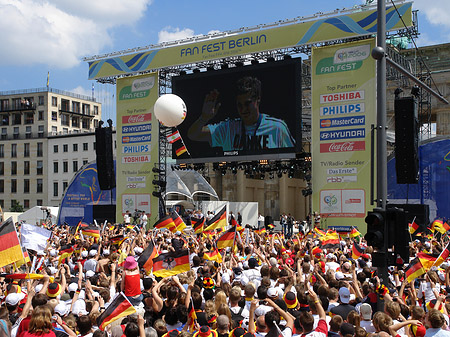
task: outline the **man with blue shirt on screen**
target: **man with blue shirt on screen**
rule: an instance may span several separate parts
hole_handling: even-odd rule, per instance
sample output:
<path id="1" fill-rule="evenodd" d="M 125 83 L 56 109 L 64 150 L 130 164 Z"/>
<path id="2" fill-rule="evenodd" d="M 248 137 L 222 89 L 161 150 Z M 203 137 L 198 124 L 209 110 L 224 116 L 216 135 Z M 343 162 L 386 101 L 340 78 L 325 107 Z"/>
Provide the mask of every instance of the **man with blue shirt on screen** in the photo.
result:
<path id="1" fill-rule="evenodd" d="M 188 133 L 189 138 L 195 141 L 208 141 L 212 147 L 222 147 L 223 151 L 244 150 L 258 150 L 294 147 L 295 141 L 290 132 L 286 124 L 283 120 L 261 113 L 259 109 L 261 98 L 261 83 L 256 77 L 244 77 L 237 81 L 237 95 L 236 97 L 237 109 L 240 118 L 232 119 L 227 119 L 216 124 L 207 124 L 217 113 L 220 107 L 220 103 L 218 102 L 219 92 L 216 90 L 211 91 L 205 98 L 201 115 L 190 127 Z"/>

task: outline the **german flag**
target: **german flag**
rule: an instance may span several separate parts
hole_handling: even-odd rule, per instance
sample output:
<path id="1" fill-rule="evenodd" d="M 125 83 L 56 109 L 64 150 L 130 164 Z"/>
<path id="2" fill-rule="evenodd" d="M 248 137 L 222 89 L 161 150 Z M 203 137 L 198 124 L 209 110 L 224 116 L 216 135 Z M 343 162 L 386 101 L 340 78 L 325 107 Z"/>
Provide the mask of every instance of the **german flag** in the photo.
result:
<path id="1" fill-rule="evenodd" d="M 354 238 L 358 236 L 361 236 L 361 233 L 354 227 L 352 227 L 352 229 L 349 235 L 350 237 Z"/>
<path id="2" fill-rule="evenodd" d="M 24 279 L 39 280 L 44 278 L 44 275 L 42 274 L 24 273 L 18 273 L 16 274 L 0 274 L 0 277 L 3 277 L 9 279 Z"/>
<path id="3" fill-rule="evenodd" d="M 204 259 L 212 261 L 215 261 L 219 263 L 223 262 L 222 257 L 217 248 L 214 251 L 210 252 L 205 252 L 203 256 Z"/>
<path id="4" fill-rule="evenodd" d="M 216 244 L 216 245 L 218 249 L 222 249 L 226 247 L 231 247 L 233 246 L 236 234 L 236 228 L 234 227 L 232 227 L 225 232 L 217 239 Z"/>
<path id="5" fill-rule="evenodd" d="M 176 211 L 173 211 L 171 214 L 171 216 L 175 225 L 176 229 L 176 231 L 182 231 L 185 227 L 186 229 L 186 225 L 182 219 Z"/>
<path id="6" fill-rule="evenodd" d="M 202 233 L 203 231 L 204 226 L 206 221 L 204 215 L 203 217 L 199 219 L 197 218 L 191 218 L 192 227 L 193 227 L 195 233 L 198 234 Z"/>
<path id="7" fill-rule="evenodd" d="M 443 234 L 447 231 L 444 227 L 444 224 L 442 220 L 438 219 L 435 219 L 432 224 L 431 230 L 434 234 L 435 231 L 441 232 L 439 233 Z"/>
<path id="8" fill-rule="evenodd" d="M 426 271 L 424 267 L 422 265 L 419 259 L 420 258 L 416 258 L 412 260 L 407 268 L 406 267 L 405 273 L 407 277 L 407 281 L 410 282 L 424 274 Z"/>
<path id="9" fill-rule="evenodd" d="M 65 245 L 67 246 L 62 246 L 59 252 L 60 254 L 58 262 L 58 265 L 62 263 L 65 259 L 70 257 L 73 253 L 74 251 L 74 247 L 69 245 Z"/>
<path id="10" fill-rule="evenodd" d="M 440 254 L 439 256 L 434 263 L 433 266 L 438 267 L 445 261 L 447 260 L 450 255 L 450 242 L 446 247 Z"/>
<path id="11" fill-rule="evenodd" d="M 119 293 L 110 304 L 106 309 L 97 319 L 97 325 L 103 332 L 106 326 L 120 318 L 130 315 L 136 312 L 136 310 L 129 301 L 123 293 Z"/>
<path id="12" fill-rule="evenodd" d="M 436 261 L 438 257 L 433 255 L 420 252 L 417 255 L 417 257 L 420 261 L 423 267 L 427 272 L 433 266 Z"/>
<path id="13" fill-rule="evenodd" d="M 214 217 L 207 221 L 206 226 L 207 227 L 203 229 L 206 231 L 208 231 L 219 228 L 224 227 L 227 225 L 227 219 L 226 204 Z"/>
<path id="14" fill-rule="evenodd" d="M 186 152 L 187 152 L 187 150 L 185 146 L 186 145 L 183 145 L 177 149 L 176 148 L 176 152 L 175 150 L 177 156 L 179 156 Z"/>
<path id="15" fill-rule="evenodd" d="M 20 260 L 24 258 L 23 254 L 13 221 L 11 217 L 1 223 L 0 228 L 0 267 L 2 267 Z"/>
<path id="16" fill-rule="evenodd" d="M 174 232 L 176 231 L 176 227 L 174 222 L 171 216 L 165 216 L 157 221 L 154 225 L 154 228 L 160 228 L 158 229 L 164 228 L 168 229 L 172 232 Z"/>
<path id="17" fill-rule="evenodd" d="M 409 232 L 410 234 L 414 234 L 419 228 L 419 225 L 413 221 L 413 222 L 409 224 Z"/>
<path id="18" fill-rule="evenodd" d="M 100 230 L 97 226 L 93 225 L 89 225 L 86 227 L 81 227 L 81 231 L 84 236 L 88 236 L 96 238 L 99 238 L 100 236 Z"/>
<path id="19" fill-rule="evenodd" d="M 326 232 L 317 227 L 314 227 L 314 231 L 319 235 L 319 237 L 325 236 L 326 234 Z"/>
<path id="20" fill-rule="evenodd" d="M 189 329 L 191 332 L 191 333 L 195 331 L 195 322 L 197 319 L 196 311 L 195 310 L 193 305 L 192 298 L 191 298 L 189 303 L 188 312 L 188 318 L 190 318 L 190 322 Z"/>
<path id="21" fill-rule="evenodd" d="M 322 248 L 326 248 L 329 249 L 333 248 L 334 249 L 339 248 L 340 244 L 339 235 L 337 232 L 333 231 L 328 231 L 325 236 L 319 238 L 322 244 Z"/>
<path id="22" fill-rule="evenodd" d="M 23 257 L 24 258 L 16 262 L 15 263 L 16 267 L 19 267 L 23 265 L 24 264 L 30 264 L 31 262 L 31 260 L 28 253 L 27 249 L 24 247 L 22 247 Z"/>
<path id="23" fill-rule="evenodd" d="M 322 253 L 323 252 L 321 248 L 317 247 L 314 247 L 311 251 L 312 255 L 315 256 Z"/>
<path id="24" fill-rule="evenodd" d="M 266 230 L 263 226 L 263 228 L 256 230 L 255 231 L 256 234 L 263 235 L 266 233 Z"/>
<path id="25" fill-rule="evenodd" d="M 157 277 L 166 277 L 176 275 L 190 270 L 189 257 L 189 249 L 182 249 L 184 250 L 174 251 L 167 253 L 161 254 L 157 257 L 153 259 L 153 275 Z"/>
<path id="26" fill-rule="evenodd" d="M 111 244 L 120 246 L 126 239 L 127 238 L 123 236 L 125 235 L 119 235 L 115 236 L 109 239 L 109 240 Z"/>
<path id="27" fill-rule="evenodd" d="M 153 243 L 153 241 L 150 241 L 148 246 L 147 247 L 143 252 L 137 261 L 140 268 L 144 268 L 148 275 L 151 271 L 153 266 L 153 260 L 157 255 L 157 250 Z"/>
<path id="28" fill-rule="evenodd" d="M 360 245 L 355 242 L 354 241 L 352 248 L 352 258 L 356 260 L 357 259 L 363 254 L 364 250 L 364 249 L 360 247 Z"/>

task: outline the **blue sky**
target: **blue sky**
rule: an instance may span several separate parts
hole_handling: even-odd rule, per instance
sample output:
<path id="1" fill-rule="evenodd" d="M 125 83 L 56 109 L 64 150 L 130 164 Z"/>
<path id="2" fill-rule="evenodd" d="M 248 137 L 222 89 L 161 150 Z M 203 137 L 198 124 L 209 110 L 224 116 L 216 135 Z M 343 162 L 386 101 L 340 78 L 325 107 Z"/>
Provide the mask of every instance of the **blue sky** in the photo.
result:
<path id="1" fill-rule="evenodd" d="M 45 87 L 47 79 L 47 72 L 50 72 L 50 87 L 90 95 L 93 82 L 88 80 L 88 66 L 83 57 L 107 53 L 217 31 L 223 31 L 302 16 L 350 7 L 366 2 L 359 0 L 341 0 L 337 1 L 323 0 L 281 0 L 277 1 L 257 0 L 230 0 L 226 1 L 202 0 L 53 0 L 0 0 L 0 66 L 0 91 Z M 450 0 L 415 0 L 413 8 L 418 9 L 420 36 L 416 43 L 420 46 L 450 42 Z M 114 90 L 113 86 L 102 85 L 95 83 L 94 88 L 98 99 L 104 103 L 104 116 L 108 118 L 113 112 L 110 103 Z"/>

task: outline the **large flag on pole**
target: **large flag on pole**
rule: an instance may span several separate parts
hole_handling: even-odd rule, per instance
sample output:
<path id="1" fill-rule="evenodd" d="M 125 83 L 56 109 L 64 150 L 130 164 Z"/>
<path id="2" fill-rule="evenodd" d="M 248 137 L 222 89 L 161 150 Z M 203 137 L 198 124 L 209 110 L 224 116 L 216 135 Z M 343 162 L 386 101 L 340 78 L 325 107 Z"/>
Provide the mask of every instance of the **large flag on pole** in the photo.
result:
<path id="1" fill-rule="evenodd" d="M 227 205 L 225 205 L 222 209 L 209 220 L 208 220 L 206 224 L 206 228 L 204 228 L 204 231 L 209 231 L 214 229 L 221 228 L 225 227 L 227 224 L 227 214 L 226 209 Z"/>
<path id="2" fill-rule="evenodd" d="M 450 255 L 450 241 L 441 253 L 434 263 L 433 266 L 438 267 L 444 262 L 445 262 Z"/>
<path id="3" fill-rule="evenodd" d="M 98 316 L 97 321 L 97 325 L 103 332 L 106 326 L 120 318 L 130 315 L 136 312 L 136 309 L 132 305 L 127 298 L 123 293 L 119 293 L 113 300 L 103 313 Z"/>
<path id="4" fill-rule="evenodd" d="M 152 270 L 153 264 L 153 260 L 157 255 L 157 251 L 155 246 L 154 245 L 152 240 L 150 240 L 149 244 L 145 250 L 143 252 L 137 261 L 140 268 L 144 268 L 146 270 L 147 274 Z"/>
<path id="5" fill-rule="evenodd" d="M 412 260 L 407 268 L 406 267 L 405 273 L 407 277 L 407 281 L 410 282 L 424 274 L 426 271 L 424 267 L 422 265 L 419 259 L 420 258 L 416 258 Z"/>
<path id="6" fill-rule="evenodd" d="M 186 229 L 186 225 L 182 219 L 176 211 L 173 211 L 171 214 L 171 216 L 175 225 L 176 229 L 176 231 L 182 231 L 185 227 Z"/>
<path id="7" fill-rule="evenodd" d="M 175 232 L 176 231 L 176 227 L 174 222 L 171 216 L 168 215 L 160 219 L 154 224 L 154 228 L 159 228 L 157 229 L 165 228 L 171 231 L 171 232 Z"/>
<path id="8" fill-rule="evenodd" d="M 94 225 L 88 225 L 87 227 L 83 227 L 82 226 L 81 231 L 84 236 L 88 236 L 96 238 L 99 238 L 100 236 L 100 228 Z"/>
<path id="9" fill-rule="evenodd" d="M 216 244 L 218 249 L 222 249 L 226 247 L 232 247 L 234 243 L 236 234 L 236 227 L 231 227 L 230 229 L 225 232 L 217 239 Z"/>
<path id="10" fill-rule="evenodd" d="M 0 224 L 0 267 L 2 267 L 20 260 L 24 258 L 22 250 L 16 230 L 11 216 L 10 218 Z"/>
<path id="11" fill-rule="evenodd" d="M 198 234 L 202 233 L 203 231 L 204 226 L 206 221 L 204 215 L 203 217 L 199 219 L 197 218 L 191 218 L 192 227 L 193 227 L 195 233 Z"/>

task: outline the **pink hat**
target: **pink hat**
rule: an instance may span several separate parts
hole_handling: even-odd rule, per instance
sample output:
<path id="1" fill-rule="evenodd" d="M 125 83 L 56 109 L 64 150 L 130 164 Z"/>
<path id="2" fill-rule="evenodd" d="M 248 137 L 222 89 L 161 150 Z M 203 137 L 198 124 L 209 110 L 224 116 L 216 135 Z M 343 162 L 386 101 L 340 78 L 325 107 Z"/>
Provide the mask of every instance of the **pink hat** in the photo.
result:
<path id="1" fill-rule="evenodd" d="M 125 261 L 124 264 L 124 268 L 127 269 L 131 270 L 136 268 L 137 267 L 137 263 L 134 257 L 132 256 L 128 256 Z"/>

